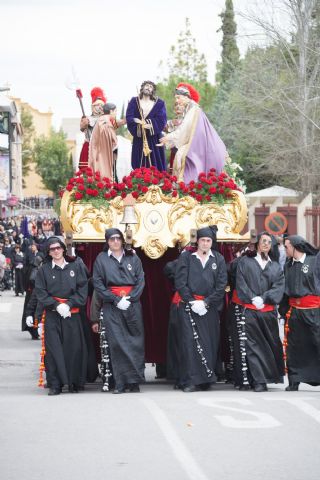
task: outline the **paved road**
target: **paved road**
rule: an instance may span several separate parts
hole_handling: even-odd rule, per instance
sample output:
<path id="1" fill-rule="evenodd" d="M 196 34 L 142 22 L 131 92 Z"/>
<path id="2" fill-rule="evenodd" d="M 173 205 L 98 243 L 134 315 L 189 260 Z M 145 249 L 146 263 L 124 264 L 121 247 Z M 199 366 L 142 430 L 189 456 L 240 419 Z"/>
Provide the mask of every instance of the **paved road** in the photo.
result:
<path id="1" fill-rule="evenodd" d="M 0 299 L 0 478 L 4 480 L 85 480 L 89 478 L 115 480 L 228 480 L 286 479 L 295 480 L 318 480 L 320 469 L 320 387 L 313 388 L 303 384 L 300 392 L 283 392 L 284 386 L 273 386 L 269 392 L 261 393 L 234 391 L 230 385 L 217 384 L 212 391 L 187 394 L 173 390 L 171 385 L 154 380 L 154 369 L 148 365 L 147 372 L 148 383 L 142 387 L 142 394 L 114 395 L 100 392 L 100 384 L 89 385 L 86 391 L 78 394 L 65 393 L 56 397 L 48 397 L 45 390 L 37 387 L 40 342 L 32 341 L 27 333 L 19 332 L 23 299 L 14 297 L 12 292 L 5 292 Z"/>

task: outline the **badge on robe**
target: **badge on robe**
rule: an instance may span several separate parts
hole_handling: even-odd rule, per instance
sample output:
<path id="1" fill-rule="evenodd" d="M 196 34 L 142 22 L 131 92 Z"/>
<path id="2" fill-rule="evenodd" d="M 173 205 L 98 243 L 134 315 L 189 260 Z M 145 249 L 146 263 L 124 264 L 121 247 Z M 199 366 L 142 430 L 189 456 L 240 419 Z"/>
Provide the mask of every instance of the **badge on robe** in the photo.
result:
<path id="1" fill-rule="evenodd" d="M 212 269 L 215 270 L 217 269 L 217 264 L 216 263 L 212 263 Z"/>
<path id="2" fill-rule="evenodd" d="M 75 276 L 75 273 L 72 269 L 70 272 L 70 276 L 73 277 Z"/>
<path id="3" fill-rule="evenodd" d="M 309 265 L 306 264 L 302 266 L 302 272 L 304 273 L 308 273 L 309 269 Z"/>
<path id="4" fill-rule="evenodd" d="M 127 267 L 130 272 L 132 269 L 132 265 L 130 264 L 128 264 Z"/>

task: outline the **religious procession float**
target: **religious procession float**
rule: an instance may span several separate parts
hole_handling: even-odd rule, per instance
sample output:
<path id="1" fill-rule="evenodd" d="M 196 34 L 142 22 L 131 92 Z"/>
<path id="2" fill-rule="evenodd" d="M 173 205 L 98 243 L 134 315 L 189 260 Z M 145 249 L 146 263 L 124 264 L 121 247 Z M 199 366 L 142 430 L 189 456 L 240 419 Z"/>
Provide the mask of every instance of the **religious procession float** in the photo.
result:
<path id="1" fill-rule="evenodd" d="M 233 245 L 249 241 L 249 233 L 241 234 L 247 222 L 247 206 L 244 194 L 237 181 L 236 168 L 229 157 L 224 145 L 198 104 L 199 97 L 189 84 L 178 84 L 175 95 L 178 115 L 183 110 L 182 118 L 164 137 L 159 134 L 166 128 L 167 121 L 162 100 L 154 97 L 155 85 L 151 82 L 144 82 L 141 87 L 140 95 L 129 102 L 126 118 L 127 127 L 133 138 L 131 171 L 121 179 L 117 179 L 112 169 L 106 170 L 108 153 L 101 154 L 100 146 L 107 143 L 111 145 L 110 166 L 113 162 L 114 134 L 115 125 L 109 115 L 113 105 L 104 103 L 106 99 L 92 96 L 93 108 L 99 102 L 105 106 L 94 126 L 90 141 L 90 147 L 86 147 L 89 157 L 69 181 L 63 193 L 61 201 L 61 219 L 67 242 L 75 244 L 77 251 L 91 271 L 94 260 L 103 247 L 105 240 L 105 230 L 114 226 L 124 232 L 128 245 L 132 246 L 142 261 L 146 282 L 142 300 L 145 328 L 146 362 L 165 363 L 168 320 L 172 288 L 162 271 L 166 263 L 177 258 L 182 249 L 196 240 L 196 230 L 211 225 L 217 225 L 217 238 L 219 250 L 229 262 L 233 257 Z M 169 169 L 165 164 L 165 146 L 172 149 L 175 158 Z M 188 139 L 183 143 L 180 139 L 188 132 Z"/>

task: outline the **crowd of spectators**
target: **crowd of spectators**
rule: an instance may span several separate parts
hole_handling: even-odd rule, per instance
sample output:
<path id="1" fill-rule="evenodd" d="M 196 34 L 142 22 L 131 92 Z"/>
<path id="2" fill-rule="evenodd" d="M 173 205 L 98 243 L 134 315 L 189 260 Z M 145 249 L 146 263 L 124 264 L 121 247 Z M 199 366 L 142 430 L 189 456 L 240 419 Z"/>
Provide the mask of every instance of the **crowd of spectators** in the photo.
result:
<path id="1" fill-rule="evenodd" d="M 53 218 L 41 216 L 24 217 L 18 216 L 16 217 L 0 218 L 0 289 L 1 291 L 14 289 L 16 296 L 25 295 L 27 280 L 33 260 L 37 254 L 41 254 L 47 238 L 54 234 L 61 235 L 61 229 L 60 220 Z"/>

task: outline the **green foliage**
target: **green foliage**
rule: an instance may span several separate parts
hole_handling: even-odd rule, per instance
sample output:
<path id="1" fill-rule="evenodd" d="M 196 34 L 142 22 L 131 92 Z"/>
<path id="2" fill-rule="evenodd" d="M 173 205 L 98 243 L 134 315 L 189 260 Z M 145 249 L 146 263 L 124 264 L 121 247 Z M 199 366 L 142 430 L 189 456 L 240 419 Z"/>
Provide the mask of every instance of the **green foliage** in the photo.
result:
<path id="1" fill-rule="evenodd" d="M 204 54 L 199 53 L 196 47 L 196 41 L 191 32 L 191 27 L 189 19 L 185 18 L 185 30 L 180 32 L 176 45 L 172 45 L 170 49 L 167 65 L 169 76 L 173 76 L 187 79 L 192 82 L 207 82 L 207 63 Z M 164 64 L 160 61 L 160 65 Z"/>
<path id="2" fill-rule="evenodd" d="M 222 62 L 217 64 L 217 72 L 216 79 L 218 83 L 225 84 L 231 77 L 234 71 L 238 67 L 240 56 L 236 40 L 237 32 L 237 26 L 234 17 L 233 3 L 232 0 L 226 0 L 225 9 L 220 15 L 222 19 L 222 25 L 219 31 L 223 31 L 223 36 L 221 44 L 222 48 Z"/>
<path id="3" fill-rule="evenodd" d="M 21 108 L 21 122 L 23 130 L 22 155 L 22 164 L 23 184 L 25 188 L 25 178 L 30 170 L 30 165 L 33 160 L 33 142 L 35 134 L 35 129 L 33 124 L 33 120 L 32 116 L 28 110 Z"/>
<path id="4" fill-rule="evenodd" d="M 72 160 L 66 143 L 66 136 L 62 130 L 57 132 L 52 129 L 49 138 L 42 136 L 36 140 L 34 150 L 34 156 L 36 164 L 36 170 L 41 177 L 46 188 L 52 191 L 57 195 L 60 189 L 73 174 Z"/>

